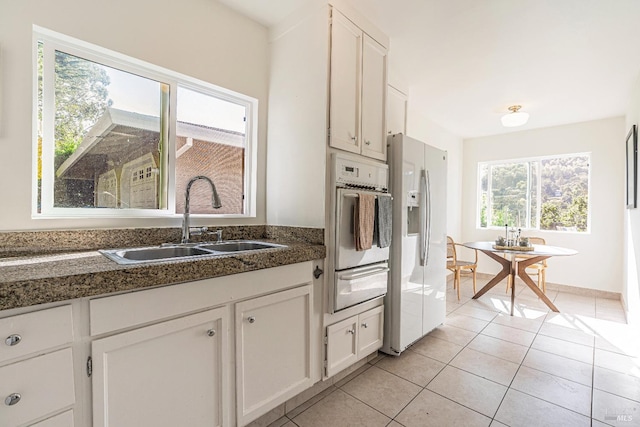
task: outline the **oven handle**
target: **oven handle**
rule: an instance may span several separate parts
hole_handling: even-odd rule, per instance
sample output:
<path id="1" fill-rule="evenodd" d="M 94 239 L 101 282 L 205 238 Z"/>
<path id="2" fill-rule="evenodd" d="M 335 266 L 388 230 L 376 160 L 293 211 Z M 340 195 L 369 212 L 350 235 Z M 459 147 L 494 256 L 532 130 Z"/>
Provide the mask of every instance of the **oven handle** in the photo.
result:
<path id="1" fill-rule="evenodd" d="M 366 271 L 366 272 L 350 274 L 341 276 L 337 276 L 339 280 L 352 280 L 359 279 L 387 272 L 391 270 L 387 267 L 382 267 L 374 270 Z"/>

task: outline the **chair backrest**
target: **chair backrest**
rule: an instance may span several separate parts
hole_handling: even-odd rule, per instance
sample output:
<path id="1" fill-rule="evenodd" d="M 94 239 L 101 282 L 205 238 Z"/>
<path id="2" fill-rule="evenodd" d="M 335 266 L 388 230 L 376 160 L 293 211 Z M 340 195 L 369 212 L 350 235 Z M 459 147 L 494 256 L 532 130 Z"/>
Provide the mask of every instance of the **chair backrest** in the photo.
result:
<path id="1" fill-rule="evenodd" d="M 546 244 L 544 239 L 540 237 L 529 237 L 529 242 L 532 244 L 542 244 L 542 245 Z"/>
<path id="2" fill-rule="evenodd" d="M 454 241 L 450 236 L 447 236 L 447 259 L 455 262 L 456 258 L 455 242 Z"/>

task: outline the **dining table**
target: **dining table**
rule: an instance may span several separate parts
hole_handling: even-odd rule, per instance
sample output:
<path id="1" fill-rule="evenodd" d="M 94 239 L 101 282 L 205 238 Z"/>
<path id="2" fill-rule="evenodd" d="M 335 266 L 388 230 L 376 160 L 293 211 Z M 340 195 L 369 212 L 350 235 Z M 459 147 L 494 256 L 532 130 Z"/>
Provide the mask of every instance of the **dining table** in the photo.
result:
<path id="1" fill-rule="evenodd" d="M 491 258 L 501 264 L 502 268 L 500 272 L 494 277 L 481 289 L 473 296 L 473 300 L 479 298 L 499 283 L 506 277 L 511 276 L 511 308 L 510 313 L 513 317 L 515 301 L 515 280 L 516 276 L 520 277 L 527 286 L 554 312 L 559 312 L 558 308 L 552 302 L 538 287 L 531 277 L 527 274 L 526 269 L 529 266 L 555 256 L 570 256 L 578 253 L 576 250 L 554 246 L 537 244 L 532 245 L 534 249 L 525 251 L 521 250 L 502 247 L 496 247 L 495 242 L 485 241 L 469 242 L 462 244 L 468 248 L 478 250 Z"/>

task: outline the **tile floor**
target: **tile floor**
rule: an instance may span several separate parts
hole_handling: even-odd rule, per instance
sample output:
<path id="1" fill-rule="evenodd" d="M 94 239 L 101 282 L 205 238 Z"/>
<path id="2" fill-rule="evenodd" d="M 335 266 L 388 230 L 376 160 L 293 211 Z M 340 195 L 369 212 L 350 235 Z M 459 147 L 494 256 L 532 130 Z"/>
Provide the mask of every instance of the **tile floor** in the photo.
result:
<path id="1" fill-rule="evenodd" d="M 398 357 L 390 357 L 383 354 L 273 423 L 272 427 L 415 426 L 640 426 L 640 333 L 627 324 L 619 301 L 552 291 L 546 293 L 561 311 L 553 314 L 524 284 L 517 286 L 515 317 L 509 317 L 509 298 L 501 284 L 477 300 L 472 300 L 471 279 L 462 279 L 462 299 L 458 301 L 449 281 L 447 297 L 447 317 L 445 323 Z"/>

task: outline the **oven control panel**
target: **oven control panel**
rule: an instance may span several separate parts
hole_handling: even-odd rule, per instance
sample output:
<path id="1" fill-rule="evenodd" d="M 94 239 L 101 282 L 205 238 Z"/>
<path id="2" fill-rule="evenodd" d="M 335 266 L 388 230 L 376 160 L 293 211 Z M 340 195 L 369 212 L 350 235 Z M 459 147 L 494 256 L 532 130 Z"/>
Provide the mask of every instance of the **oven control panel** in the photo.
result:
<path id="1" fill-rule="evenodd" d="M 380 191 L 387 191 L 388 187 L 389 172 L 388 165 L 362 158 L 357 158 L 343 154 L 332 153 L 333 173 L 334 187 L 344 187 L 349 186 L 374 189 Z"/>

